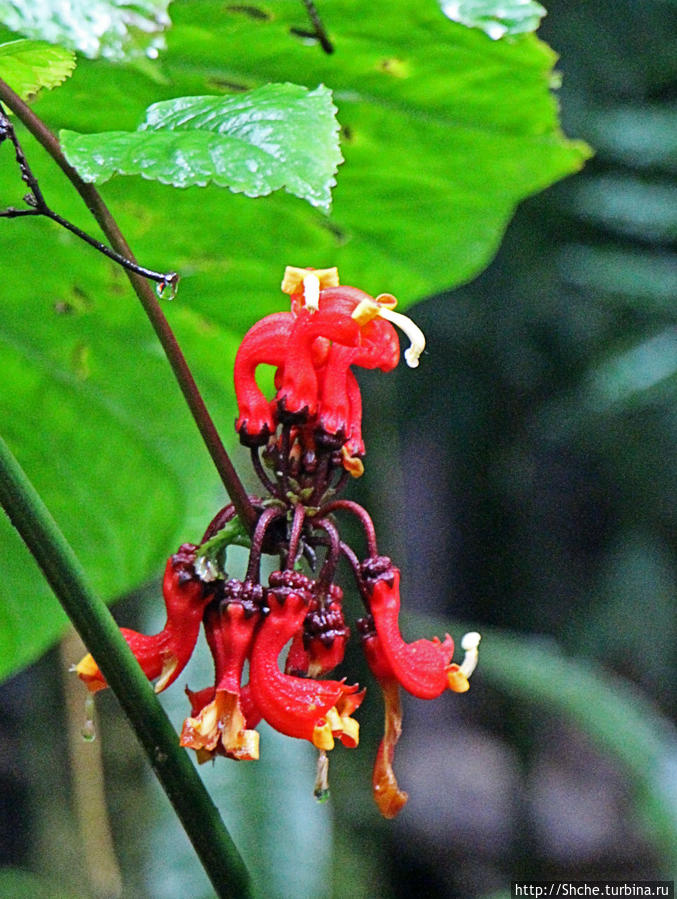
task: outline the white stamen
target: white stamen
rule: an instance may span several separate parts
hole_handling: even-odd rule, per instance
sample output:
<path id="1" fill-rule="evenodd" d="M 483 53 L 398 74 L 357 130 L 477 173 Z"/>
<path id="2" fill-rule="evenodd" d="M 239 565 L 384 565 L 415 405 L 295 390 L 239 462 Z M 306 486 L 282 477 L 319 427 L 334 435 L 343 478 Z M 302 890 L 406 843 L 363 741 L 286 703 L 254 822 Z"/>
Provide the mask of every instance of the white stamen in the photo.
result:
<path id="1" fill-rule="evenodd" d="M 426 344 L 425 337 L 422 331 L 411 319 L 404 315 L 384 306 L 380 306 L 379 311 L 379 316 L 389 321 L 401 329 L 407 336 L 410 340 L 411 344 L 404 353 L 405 360 L 408 366 L 413 368 L 418 367 L 420 355 L 423 353 Z"/>
<path id="2" fill-rule="evenodd" d="M 305 275 L 303 280 L 304 300 L 305 307 L 316 312 L 319 308 L 320 281 L 315 273 L 310 272 Z"/>
<path id="3" fill-rule="evenodd" d="M 470 678 L 476 667 L 478 662 L 478 647 L 482 636 L 477 632 L 469 632 L 462 637 L 461 646 L 465 654 L 463 661 L 460 666 L 460 671 L 466 678 Z"/>

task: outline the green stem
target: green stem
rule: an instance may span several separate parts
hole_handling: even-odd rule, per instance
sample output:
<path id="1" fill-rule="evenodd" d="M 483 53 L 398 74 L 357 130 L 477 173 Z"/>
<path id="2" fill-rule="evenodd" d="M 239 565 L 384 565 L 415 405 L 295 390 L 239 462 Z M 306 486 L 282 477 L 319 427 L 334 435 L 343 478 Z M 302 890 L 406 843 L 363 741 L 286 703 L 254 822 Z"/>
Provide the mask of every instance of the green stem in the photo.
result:
<path id="1" fill-rule="evenodd" d="M 183 826 L 218 896 L 242 899 L 251 895 L 247 869 L 188 755 L 179 745 L 177 735 L 106 606 L 91 588 L 77 558 L 44 504 L 4 441 L 0 437 L 0 502 L 17 530 L 35 558 L 49 584 L 101 669 L 127 716 Z"/>
<path id="2" fill-rule="evenodd" d="M 251 534 L 256 522 L 256 513 L 227 453 L 173 332 L 148 281 L 134 272 L 126 269 L 127 276 L 164 350 L 180 388 L 226 490 L 240 518 Z M 115 220 L 95 187 L 84 181 L 66 159 L 56 137 L 21 98 L 0 78 L 0 100 L 11 109 L 64 173 L 82 198 L 116 253 L 135 263 L 134 257 Z"/>

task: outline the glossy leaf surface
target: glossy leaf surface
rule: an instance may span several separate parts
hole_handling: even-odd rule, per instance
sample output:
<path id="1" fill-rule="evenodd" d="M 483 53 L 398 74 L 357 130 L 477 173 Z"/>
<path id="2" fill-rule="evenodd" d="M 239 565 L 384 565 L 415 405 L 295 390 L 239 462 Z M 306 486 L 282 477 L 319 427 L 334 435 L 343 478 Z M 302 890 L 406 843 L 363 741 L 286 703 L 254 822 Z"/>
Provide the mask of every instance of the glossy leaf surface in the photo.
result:
<path id="1" fill-rule="evenodd" d="M 328 211 L 337 167 L 342 160 L 338 144 L 338 127 L 330 91 L 321 86 L 312 91 L 287 83 L 267 85 L 242 95 L 183 97 L 154 104 L 148 108 L 144 122 L 136 131 L 89 134 L 61 131 L 60 138 L 66 156 L 87 182 L 104 183 L 114 174 L 137 175 L 177 187 L 202 186 L 212 183 L 252 197 L 264 196 L 280 188 Z"/>
<path id="2" fill-rule="evenodd" d="M 44 40 L 70 48 L 90 57 L 103 57 L 116 60 L 145 54 L 154 59 L 164 46 L 164 30 L 170 23 L 167 10 L 170 0 L 55 0 L 0 0 L 0 23 L 25 36 Z"/>

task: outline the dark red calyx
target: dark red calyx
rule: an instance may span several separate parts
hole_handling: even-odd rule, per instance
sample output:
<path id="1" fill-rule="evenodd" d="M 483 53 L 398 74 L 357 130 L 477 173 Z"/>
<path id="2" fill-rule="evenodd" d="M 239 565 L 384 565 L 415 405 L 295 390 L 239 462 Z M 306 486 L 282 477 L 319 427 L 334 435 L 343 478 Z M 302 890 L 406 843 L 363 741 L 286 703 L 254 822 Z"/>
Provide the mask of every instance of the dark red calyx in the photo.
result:
<path id="1" fill-rule="evenodd" d="M 222 609 L 231 603 L 237 603 L 242 606 L 247 617 L 261 612 L 265 605 L 265 589 L 261 584 L 250 580 L 241 581 L 236 579 L 231 579 L 223 585 L 220 600 L 220 608 Z"/>
<path id="2" fill-rule="evenodd" d="M 394 567 L 391 559 L 386 556 L 374 556 L 368 558 L 361 563 L 360 568 L 361 577 L 365 585 L 371 590 L 378 581 L 385 581 L 389 584 L 392 584 L 394 579 Z"/>
<path id="3" fill-rule="evenodd" d="M 189 543 L 184 543 L 179 548 L 177 552 L 171 556 L 171 563 L 173 571 L 176 573 L 176 578 L 179 584 L 184 584 L 190 580 L 196 580 L 197 576 L 194 565 L 198 548 L 195 544 Z"/>

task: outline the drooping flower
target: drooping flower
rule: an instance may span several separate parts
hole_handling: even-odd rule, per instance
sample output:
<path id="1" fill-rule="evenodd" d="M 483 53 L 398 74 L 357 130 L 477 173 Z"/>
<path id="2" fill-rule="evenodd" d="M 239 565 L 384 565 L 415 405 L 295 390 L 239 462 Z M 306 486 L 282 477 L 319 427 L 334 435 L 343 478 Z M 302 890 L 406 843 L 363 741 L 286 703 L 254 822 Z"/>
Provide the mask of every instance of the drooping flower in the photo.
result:
<path id="1" fill-rule="evenodd" d="M 370 610 L 383 653 L 395 678 L 411 694 L 422 699 L 434 699 L 450 686 L 449 675 L 454 647 L 452 638 L 447 634 L 442 643 L 436 636 L 432 640 L 420 639 L 408 644 L 402 637 L 399 629 L 400 595 L 400 573 L 386 556 L 367 560 L 363 566 Z M 454 671 L 454 683 L 458 683 L 458 673 Z"/>
<path id="2" fill-rule="evenodd" d="M 193 715 L 184 722 L 180 740 L 180 745 L 195 749 L 202 761 L 216 753 L 240 760 L 256 760 L 259 756 L 259 735 L 248 722 L 241 703 L 243 668 L 251 650 L 255 632 L 262 615 L 263 590 L 261 585 L 246 581 L 231 580 L 224 585 L 221 593 L 206 610 L 204 618 L 205 634 L 215 663 L 215 687 L 209 698 L 203 693 L 204 702 L 197 710 L 194 698 L 198 695 L 189 693 L 194 710 Z"/>
<path id="3" fill-rule="evenodd" d="M 435 699 L 447 688 L 455 692 L 466 692 L 469 686 L 469 678 L 477 663 L 480 635 L 473 632 L 465 635 L 462 642 L 466 657 L 461 665 L 452 663 L 453 641 L 447 634 L 444 641 L 421 639 L 406 644 L 399 629 L 400 593 L 400 574 L 387 557 L 374 556 L 362 563 L 363 585 L 370 611 L 369 615 L 358 622 L 366 659 L 381 688 L 385 710 L 384 735 L 379 746 L 374 766 L 372 780 L 374 799 L 384 817 L 394 817 L 407 802 L 408 794 L 400 789 L 393 768 L 394 752 L 402 730 L 402 714 L 400 687 L 420 699 Z"/>
<path id="4" fill-rule="evenodd" d="M 196 546 L 192 544 L 183 544 L 177 553 L 171 556 L 166 565 L 162 586 L 167 615 L 165 627 L 156 635 L 147 635 L 122 627 L 121 632 L 145 674 L 151 680 L 157 679 L 154 690 L 159 693 L 175 681 L 190 659 L 198 638 L 204 609 L 209 599 L 209 591 L 197 576 L 194 570 Z M 91 654 L 87 655 L 73 668 L 92 694 L 108 686 L 107 682 Z"/>
<path id="5" fill-rule="evenodd" d="M 269 612 L 257 633 L 250 659 L 249 681 L 254 702 L 266 721 L 278 731 L 290 736 L 308 740 L 319 749 L 328 750 L 334 748 L 334 738 L 340 739 L 344 744 L 355 746 L 358 741 L 359 726 L 351 716 L 363 698 L 357 685 L 346 685 L 344 681 L 319 680 L 308 677 L 299 677 L 281 672 L 278 663 L 279 656 L 286 643 L 299 631 L 307 614 L 309 602 L 307 579 L 295 572 L 278 572 L 271 575 L 271 586 L 267 593 Z"/>
<path id="6" fill-rule="evenodd" d="M 410 365 L 415 365 L 425 345 L 423 335 L 410 319 L 392 311 L 397 301 L 391 294 L 383 294 L 375 299 L 357 287 L 339 286 L 335 268 L 316 272 L 288 267 L 281 288 L 291 296 L 291 312 L 271 314 L 254 325 L 244 338 L 235 360 L 235 386 L 239 412 L 236 424 L 242 442 L 249 446 L 265 445 L 280 421 L 298 423 L 311 421 L 313 431 L 338 438 L 338 448 L 345 446 L 346 468 L 354 474 L 360 473 L 360 468 L 353 460 L 364 453 L 361 431 L 361 402 L 358 385 L 351 372 L 351 366 L 391 371 L 399 361 L 399 343 L 393 323 L 403 328 L 413 341 L 405 355 Z M 256 368 L 262 364 L 275 366 L 276 397 L 270 403 L 256 384 Z"/>

